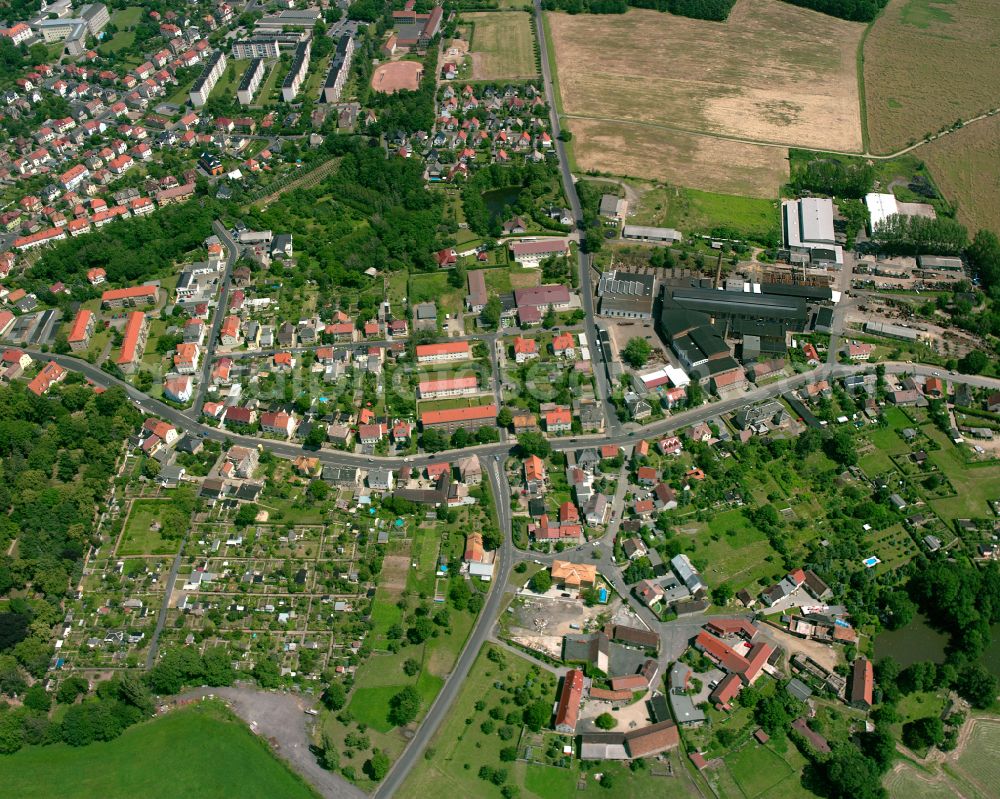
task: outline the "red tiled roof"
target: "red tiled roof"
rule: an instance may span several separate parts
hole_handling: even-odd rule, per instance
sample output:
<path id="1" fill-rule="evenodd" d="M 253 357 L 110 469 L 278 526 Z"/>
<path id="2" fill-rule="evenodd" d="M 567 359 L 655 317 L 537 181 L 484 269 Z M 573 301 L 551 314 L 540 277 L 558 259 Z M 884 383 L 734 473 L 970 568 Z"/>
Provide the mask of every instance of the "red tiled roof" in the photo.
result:
<path id="1" fill-rule="evenodd" d="M 103 292 L 102 297 L 102 302 L 106 302 L 121 299 L 131 299 L 143 297 L 155 297 L 158 291 L 156 286 L 145 285 L 118 289 L 114 289 Z"/>
<path id="2" fill-rule="evenodd" d="M 557 728 L 564 726 L 575 729 L 584 685 L 584 673 L 578 669 L 572 669 L 567 672 L 559 700 L 555 718 L 555 724 Z"/>
<path id="3" fill-rule="evenodd" d="M 418 345 L 416 348 L 416 354 L 417 358 L 460 353 L 469 353 L 469 344 L 463 340 L 456 342 L 449 342 L 434 344 Z"/>
<path id="4" fill-rule="evenodd" d="M 137 360 L 139 356 L 138 349 L 139 338 L 145 323 L 145 314 L 140 311 L 133 311 L 128 315 L 120 355 L 117 362 L 119 364 L 125 364 L 132 363 Z"/>
<path id="5" fill-rule="evenodd" d="M 86 309 L 81 309 L 75 319 L 68 337 L 69 343 L 84 341 L 86 337 L 86 333 L 88 325 L 93 316 L 93 312 Z"/>
<path id="6" fill-rule="evenodd" d="M 424 425 L 428 425 L 487 419 L 497 415 L 497 409 L 494 404 L 480 406 L 429 411 L 422 414 L 421 420 Z"/>

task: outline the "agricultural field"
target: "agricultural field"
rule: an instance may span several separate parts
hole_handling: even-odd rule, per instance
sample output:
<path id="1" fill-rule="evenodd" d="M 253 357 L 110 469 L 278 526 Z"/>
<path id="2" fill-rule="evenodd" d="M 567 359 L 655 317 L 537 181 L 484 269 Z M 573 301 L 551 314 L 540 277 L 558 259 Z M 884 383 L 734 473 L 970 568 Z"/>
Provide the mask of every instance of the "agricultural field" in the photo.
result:
<path id="1" fill-rule="evenodd" d="M 891 152 L 961 119 L 968 119 L 997 106 L 996 86 L 1000 83 L 1000 60 L 988 55 L 995 47 L 1000 31 L 1000 20 L 994 0 L 892 0 L 874 24 L 864 43 L 864 73 L 868 128 L 871 151 L 877 153 Z"/>
<path id="2" fill-rule="evenodd" d="M 1000 234 L 1000 117 L 993 117 L 978 122 L 920 148 L 917 152 L 925 159 L 940 190 L 956 205 L 959 220 L 973 232 L 985 228 Z"/>
<path id="3" fill-rule="evenodd" d="M 472 80 L 501 80 L 536 77 L 538 71 L 535 56 L 535 40 L 528 13 L 518 12 L 500 13 L 469 13 L 462 16 L 462 20 L 473 25 L 469 56 L 472 63 Z"/>
<path id="4" fill-rule="evenodd" d="M 702 191 L 759 198 L 774 198 L 789 179 L 788 150 L 779 146 L 767 146 L 690 133 L 654 125 L 634 124 L 607 119 L 573 117 L 565 120 L 565 126 L 573 135 L 571 149 L 575 171 L 640 177 L 691 187 Z"/>
<path id="5" fill-rule="evenodd" d="M 648 10 L 632 10 L 623 15 L 548 14 L 559 73 L 560 111 L 568 116 L 668 124 L 682 130 L 731 136 L 748 140 L 849 151 L 861 150 L 862 142 L 856 52 L 865 27 L 773 0 L 739 0 L 725 24 L 679 17 Z"/>
<path id="6" fill-rule="evenodd" d="M 995 787 L 1000 776 L 997 757 L 1000 752 L 1000 720 L 992 717 L 972 719 L 963 730 L 956 751 L 946 755 L 943 763 L 924 764 L 920 770 L 909 761 L 901 761 L 884 779 L 884 787 L 888 790 L 890 799 L 932 799 L 945 796 L 960 796 L 966 799 L 985 799 L 996 795 Z"/>
<path id="7" fill-rule="evenodd" d="M 0 759 L 0 778 L 4 795 L 30 799 L 47 799 L 53 796 L 71 796 L 77 799 L 105 798 L 115 796 L 141 796 L 153 799 L 172 799 L 180 795 L 222 799 L 231 796 L 278 796 L 290 799 L 311 799 L 317 795 L 297 776 L 269 752 L 266 746 L 220 706 L 210 703 L 175 711 L 164 717 L 131 727 L 119 739 L 78 748 L 60 744 L 29 747 Z M 170 779 L 164 779 L 163 769 L 170 769 Z"/>

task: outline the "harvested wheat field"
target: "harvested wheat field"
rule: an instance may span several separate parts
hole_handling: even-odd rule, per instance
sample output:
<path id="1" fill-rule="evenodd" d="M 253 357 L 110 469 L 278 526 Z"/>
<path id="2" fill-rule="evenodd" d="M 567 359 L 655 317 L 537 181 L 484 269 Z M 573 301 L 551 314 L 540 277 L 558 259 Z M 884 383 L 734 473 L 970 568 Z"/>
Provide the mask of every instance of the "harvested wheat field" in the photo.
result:
<path id="1" fill-rule="evenodd" d="M 423 66 L 419 62 L 411 61 L 399 61 L 384 64 L 376 68 L 372 76 L 371 85 L 374 90 L 384 93 L 391 94 L 401 90 L 418 90 L 423 71 Z"/>
<path id="2" fill-rule="evenodd" d="M 995 0 L 892 0 L 875 23 L 864 44 L 865 89 L 871 152 L 888 153 L 952 124 L 958 119 L 969 119 L 1000 105 L 1000 4 Z"/>
<path id="3" fill-rule="evenodd" d="M 534 38 L 529 15 L 523 12 L 483 12 L 462 14 L 462 21 L 474 25 L 469 48 L 469 55 L 472 61 L 472 79 L 477 80 L 491 80 L 531 78 L 537 75 Z"/>
<path id="4" fill-rule="evenodd" d="M 950 202 L 957 204 L 959 220 L 973 232 L 987 227 L 1000 235 L 1000 115 L 976 122 L 967 127 L 943 137 L 915 151 L 926 163 L 939 189 Z"/>
<path id="5" fill-rule="evenodd" d="M 789 179 L 788 152 L 785 148 L 729 141 L 703 135 L 683 133 L 647 125 L 572 118 L 566 126 L 573 134 L 572 147 L 577 167 L 581 171 L 593 170 L 618 175 L 630 175 L 713 192 L 763 198 L 777 197 L 781 186 Z"/>
<path id="6" fill-rule="evenodd" d="M 750 140 L 845 151 L 861 151 L 862 141 L 857 79 L 856 52 L 864 27 L 775 0 L 739 0 L 726 23 L 707 22 L 636 8 L 623 15 L 602 15 L 551 13 L 547 15 L 556 56 L 562 110 L 566 115 L 659 122 L 685 129 L 726 134 Z"/>

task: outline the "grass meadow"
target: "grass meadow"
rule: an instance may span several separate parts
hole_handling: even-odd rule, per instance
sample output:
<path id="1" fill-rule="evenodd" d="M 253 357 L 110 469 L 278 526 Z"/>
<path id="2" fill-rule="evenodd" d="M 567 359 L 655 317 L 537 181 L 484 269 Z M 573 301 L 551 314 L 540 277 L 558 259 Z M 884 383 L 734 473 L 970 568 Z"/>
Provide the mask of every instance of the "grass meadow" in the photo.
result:
<path id="1" fill-rule="evenodd" d="M 204 799 L 227 799 L 234 796 L 281 797 L 285 799 L 313 799 L 318 795 L 267 749 L 265 744 L 219 705 L 202 703 L 132 727 L 114 741 L 75 748 L 64 744 L 26 748 L 0 759 L 0 783 L 3 795 L 23 799 L 48 799 L 59 796 L 87 799 L 134 796 L 149 799 L 176 799 L 179 795 Z"/>

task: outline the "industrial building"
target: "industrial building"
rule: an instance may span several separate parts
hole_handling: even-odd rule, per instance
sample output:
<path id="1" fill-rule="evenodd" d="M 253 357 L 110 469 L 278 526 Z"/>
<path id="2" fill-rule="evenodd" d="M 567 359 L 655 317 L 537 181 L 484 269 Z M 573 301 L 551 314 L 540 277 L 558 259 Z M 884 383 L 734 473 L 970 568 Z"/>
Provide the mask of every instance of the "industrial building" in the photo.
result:
<path id="1" fill-rule="evenodd" d="M 311 41 L 301 42 L 297 47 L 289 70 L 282 84 L 282 98 L 284 102 L 292 102 L 296 97 L 308 71 L 311 48 Z"/>
<path id="2" fill-rule="evenodd" d="M 600 298 L 600 315 L 617 318 L 651 319 L 655 290 L 655 277 L 651 275 L 643 275 L 613 270 L 602 275 L 598 287 L 598 294 Z"/>
<path id="3" fill-rule="evenodd" d="M 793 254 L 807 255 L 813 265 L 843 265 L 843 249 L 836 243 L 833 216 L 833 203 L 831 199 L 810 197 L 796 200 L 786 200 L 782 202 L 782 222 L 784 245 Z"/>
<path id="4" fill-rule="evenodd" d="M 305 29 L 311 31 L 323 13 L 319 7 L 311 7 L 304 9 L 283 9 L 271 14 L 264 16 L 256 23 L 255 30 L 268 32 L 275 31 L 282 31 L 288 27 Z"/>
<path id="5" fill-rule="evenodd" d="M 671 244 L 682 241 L 682 234 L 675 229 L 658 227 L 635 225 L 623 225 L 622 237 L 625 239 L 649 242 Z"/>
<path id="6" fill-rule="evenodd" d="M 666 297 L 658 321 L 659 332 L 680 362 L 688 376 L 701 382 L 717 381 L 725 374 L 724 384 L 730 374 L 739 376 L 745 385 L 745 376 L 741 367 L 733 357 L 722 333 L 711 321 L 707 314 L 684 308 L 671 298 Z"/>
<path id="7" fill-rule="evenodd" d="M 909 341 L 917 341 L 920 337 L 918 331 L 911 328 L 904 327 L 884 322 L 866 322 L 864 328 L 866 333 Z"/>
<path id="8" fill-rule="evenodd" d="M 918 264 L 921 269 L 943 271 L 960 272 L 964 270 L 964 264 L 961 258 L 957 257 L 948 257 L 929 255 L 920 255 L 918 258 Z"/>

